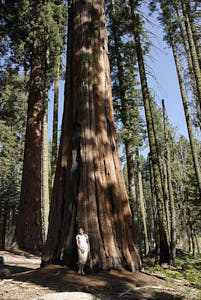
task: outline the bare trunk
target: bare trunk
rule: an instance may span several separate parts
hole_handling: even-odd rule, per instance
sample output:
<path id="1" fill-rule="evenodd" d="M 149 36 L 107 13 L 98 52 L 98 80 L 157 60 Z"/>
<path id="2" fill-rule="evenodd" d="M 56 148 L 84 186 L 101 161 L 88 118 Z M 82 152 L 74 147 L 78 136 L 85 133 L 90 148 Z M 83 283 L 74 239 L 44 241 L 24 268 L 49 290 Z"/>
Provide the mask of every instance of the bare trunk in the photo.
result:
<path id="1" fill-rule="evenodd" d="M 140 250 L 140 246 L 141 242 L 140 232 L 138 216 L 138 206 L 136 194 L 136 187 L 135 176 L 134 167 L 133 150 L 133 146 L 128 140 L 125 142 L 126 154 L 127 165 L 128 183 L 129 201 L 130 203 L 132 215 L 132 233 L 134 241 L 138 249 Z"/>
<path id="2" fill-rule="evenodd" d="M 43 97 L 41 76 L 41 67 L 37 59 L 36 54 L 33 54 L 30 76 L 31 77 L 30 82 L 32 83 L 30 88 L 28 100 L 28 105 L 27 120 L 25 140 L 24 160 L 23 169 L 20 203 L 16 231 L 16 240 L 20 248 L 23 248 L 29 250 L 37 250 L 41 249 L 42 243 L 41 209 L 41 146 L 42 114 L 41 114 L 43 103 Z"/>
<path id="3" fill-rule="evenodd" d="M 169 236 L 171 231 L 170 228 L 170 218 L 169 201 L 168 183 L 167 167 L 166 162 L 166 158 L 162 157 L 160 157 L 162 177 L 163 181 L 163 188 L 164 200 L 166 216 L 168 229 L 169 234 Z"/>
<path id="4" fill-rule="evenodd" d="M 160 244 L 158 232 L 159 231 L 158 227 L 159 227 L 158 219 L 157 208 L 157 204 L 155 190 L 154 176 L 153 171 L 153 167 L 150 152 L 149 154 L 149 158 L 150 176 L 151 192 L 152 196 L 153 210 L 154 230 L 154 235 L 155 245 L 156 253 L 155 260 L 155 264 L 158 264 L 159 262 L 159 258 Z"/>
<path id="5" fill-rule="evenodd" d="M 194 230 L 194 234 L 196 242 L 197 247 L 197 251 L 200 255 L 201 251 L 200 246 L 199 236 L 197 232 L 195 231 Z"/>
<path id="6" fill-rule="evenodd" d="M 112 268 L 117 269 L 127 267 L 134 272 L 140 268 L 140 259 L 133 242 L 130 229 L 131 223 L 131 213 L 118 154 L 114 124 L 111 90 L 104 8 L 104 0 L 86 1 L 79 0 L 75 2 L 69 1 L 68 49 L 67 54 L 67 77 L 61 141 L 51 204 L 49 229 L 47 242 L 42 259 L 42 264 L 62 262 L 71 267 L 76 267 L 77 257 L 75 238 L 79 227 L 83 226 L 89 235 L 90 243 L 89 268 L 95 270 L 108 270 Z"/>
<path id="7" fill-rule="evenodd" d="M 169 197 L 170 209 L 171 223 L 170 221 L 171 227 L 171 231 L 170 256 L 171 264 L 173 264 L 174 266 L 176 255 L 176 230 L 175 211 L 175 204 L 173 192 L 172 181 L 171 161 L 170 154 L 170 140 L 167 123 L 167 115 L 164 100 L 162 100 L 163 113 L 164 131 L 165 138 L 166 156 L 167 179 L 168 185 L 168 191 Z"/>
<path id="8" fill-rule="evenodd" d="M 43 113 L 42 130 L 42 149 L 41 158 L 42 162 L 41 175 L 41 181 L 42 179 L 41 186 L 41 207 L 42 227 L 43 242 L 44 244 L 47 238 L 48 226 L 49 206 L 49 173 L 48 168 L 49 170 L 48 151 L 48 97 L 46 94 L 46 97 L 44 101 L 43 109 Z"/>
<path id="9" fill-rule="evenodd" d="M 5 208 L 1 208 L 0 213 L 1 211 L 0 224 L 0 249 L 5 249 L 6 241 L 7 226 L 8 216 L 7 212 Z"/>
<path id="10" fill-rule="evenodd" d="M 181 222 L 183 234 L 183 248 L 187 253 L 188 249 L 188 232 L 187 228 L 188 228 L 187 220 L 186 211 L 185 204 L 186 203 L 182 202 L 181 213 Z"/>
<path id="11" fill-rule="evenodd" d="M 138 151 L 137 151 L 136 155 L 137 161 L 137 168 L 138 186 L 138 194 L 140 209 L 142 222 L 143 232 L 145 256 L 147 256 L 149 252 L 149 242 L 147 228 L 146 216 L 145 203 L 144 195 L 143 190 L 142 179 L 141 168 L 140 159 Z"/>
<path id="12" fill-rule="evenodd" d="M 59 85 L 60 67 L 60 58 L 58 55 L 57 60 L 58 60 L 57 65 L 57 71 L 54 83 L 54 105 L 53 122 L 53 126 L 52 145 L 51 164 L 51 191 L 53 187 L 55 173 L 56 169 L 57 156 L 57 152 L 58 134 L 58 110 L 59 92 Z"/>
<path id="13" fill-rule="evenodd" d="M 196 244 L 195 237 L 193 227 L 193 226 L 190 222 L 190 233 L 192 245 L 192 253 L 195 258 L 196 254 L 196 247 L 195 242 Z"/>
<path id="14" fill-rule="evenodd" d="M 188 237 L 188 252 L 191 253 L 192 251 L 191 235 L 190 229 L 188 225 L 187 233 Z"/>

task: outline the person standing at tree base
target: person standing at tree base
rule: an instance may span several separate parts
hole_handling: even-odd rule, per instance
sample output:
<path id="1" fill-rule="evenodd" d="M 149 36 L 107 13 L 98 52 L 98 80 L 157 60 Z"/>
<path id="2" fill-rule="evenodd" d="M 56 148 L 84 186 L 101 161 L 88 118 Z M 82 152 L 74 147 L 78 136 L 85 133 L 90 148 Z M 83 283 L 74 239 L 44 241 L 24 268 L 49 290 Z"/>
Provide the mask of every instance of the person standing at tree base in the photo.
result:
<path id="1" fill-rule="evenodd" d="M 79 229 L 79 233 L 76 237 L 76 242 L 78 249 L 78 268 L 79 266 L 78 274 L 80 274 L 84 275 L 84 269 L 87 259 L 89 251 L 89 242 L 88 235 L 85 233 L 83 228 L 81 228 Z"/>

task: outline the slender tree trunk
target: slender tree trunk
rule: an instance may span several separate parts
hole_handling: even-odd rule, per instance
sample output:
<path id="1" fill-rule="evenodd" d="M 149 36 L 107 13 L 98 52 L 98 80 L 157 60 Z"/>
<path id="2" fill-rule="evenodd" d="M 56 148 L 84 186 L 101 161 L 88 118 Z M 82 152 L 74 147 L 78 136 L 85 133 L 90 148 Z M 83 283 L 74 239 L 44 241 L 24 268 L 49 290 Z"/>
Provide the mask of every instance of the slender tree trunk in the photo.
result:
<path id="1" fill-rule="evenodd" d="M 192 252 L 192 248 L 191 237 L 190 227 L 188 226 L 187 230 L 188 240 L 188 252 L 191 253 Z"/>
<path id="2" fill-rule="evenodd" d="M 164 128 L 165 141 L 166 153 L 166 157 L 167 177 L 168 187 L 169 197 L 170 209 L 171 223 L 170 221 L 171 227 L 171 234 L 170 253 L 170 259 L 172 264 L 176 263 L 175 262 L 176 254 L 176 230 L 175 211 L 175 204 L 173 192 L 172 181 L 171 163 L 170 152 L 170 139 L 168 131 L 167 120 L 167 116 L 164 99 L 163 101 L 162 99 L 163 116 Z"/>
<path id="3" fill-rule="evenodd" d="M 181 1 L 183 14 L 185 19 L 185 24 L 188 41 L 193 67 L 196 83 L 197 93 L 200 104 L 201 102 L 201 72 L 199 64 L 195 46 L 194 42 L 191 28 L 186 5 L 187 1 L 186 0 L 182 0 L 184 1 Z"/>
<path id="4" fill-rule="evenodd" d="M 155 189 L 154 175 L 153 170 L 153 166 L 150 152 L 149 154 L 149 159 L 150 175 L 150 179 L 151 191 L 153 207 L 153 211 L 154 229 L 154 237 L 156 249 L 155 264 L 157 264 L 159 263 L 159 259 L 160 243 L 158 232 L 159 232 L 159 226 L 157 208 L 157 203 Z"/>
<path id="5" fill-rule="evenodd" d="M 42 119 L 43 94 L 42 90 L 43 86 L 41 78 L 41 66 L 37 58 L 37 54 L 33 53 L 30 75 L 30 80 L 31 84 L 28 99 L 28 105 L 27 120 L 25 141 L 24 158 L 20 202 L 16 228 L 16 241 L 19 247 L 29 250 L 40 250 L 43 243 L 42 240 L 41 211 L 41 153 Z"/>
<path id="6" fill-rule="evenodd" d="M 146 214 L 145 205 L 145 201 L 144 197 L 142 181 L 141 167 L 139 153 L 137 150 L 136 154 L 137 162 L 137 169 L 138 187 L 138 195 L 140 208 L 142 223 L 143 231 L 144 245 L 145 255 L 147 256 L 149 252 L 149 242 L 147 229 Z"/>
<path id="7" fill-rule="evenodd" d="M 49 262 L 54 263 L 62 262 L 71 267 L 76 267 L 77 259 L 77 252 L 75 238 L 79 227 L 84 227 L 89 236 L 90 243 L 89 268 L 95 270 L 119 269 L 125 266 L 134 272 L 140 268 L 140 259 L 133 242 L 130 229 L 131 221 L 131 213 L 126 191 L 117 148 L 113 113 L 106 32 L 103 0 L 85 1 L 69 1 L 67 68 L 67 77 L 61 140 L 58 161 L 53 190 L 50 214 L 50 220 L 47 243 L 42 256 L 42 265 Z"/>
<path id="8" fill-rule="evenodd" d="M 170 218 L 169 201 L 168 183 L 167 167 L 166 162 L 164 157 L 159 157 L 160 161 L 162 177 L 163 185 L 163 190 L 164 200 L 166 216 L 168 229 L 169 234 L 169 236 L 171 231 L 170 228 Z"/>
<path id="9" fill-rule="evenodd" d="M 183 248 L 186 253 L 188 250 L 188 229 L 187 231 L 188 226 L 186 212 L 185 204 L 183 200 L 182 199 L 181 210 L 181 214 L 180 212 L 181 219 L 181 223 L 183 235 Z"/>
<path id="10" fill-rule="evenodd" d="M 135 176 L 134 167 L 133 150 L 133 146 L 129 140 L 125 141 L 126 156 L 127 164 L 128 184 L 128 189 L 129 195 L 128 193 L 131 208 L 132 216 L 132 233 L 135 244 L 136 245 L 139 250 L 140 248 L 141 241 L 140 236 L 140 230 L 138 216 L 138 206 L 136 194 L 136 187 Z"/>
<path id="11" fill-rule="evenodd" d="M 164 203 L 163 195 L 162 182 L 160 171 L 159 160 L 157 151 L 156 142 L 152 120 L 151 112 L 150 99 L 146 76 L 142 51 L 140 39 L 139 24 L 139 15 L 135 15 L 134 9 L 133 0 L 130 0 L 130 5 L 132 14 L 134 35 L 135 39 L 136 49 L 138 60 L 142 91 L 144 103 L 148 134 L 149 139 L 150 151 L 153 165 L 155 186 L 158 210 L 159 231 L 160 241 L 160 263 L 169 262 L 169 237 L 166 217 Z"/>
<path id="12" fill-rule="evenodd" d="M 194 96 L 195 98 L 196 107 L 197 111 L 197 117 L 199 121 L 199 125 L 201 128 L 201 102 L 199 101 L 199 97 L 198 97 L 196 85 L 194 72 L 193 71 L 193 66 L 191 56 L 189 50 L 188 44 L 186 38 L 183 27 L 181 22 L 181 18 L 177 9 L 177 17 L 180 19 L 179 24 L 180 28 L 181 36 L 185 51 L 188 65 L 190 78 Z"/>
<path id="13" fill-rule="evenodd" d="M 192 14 L 192 10 L 191 8 L 190 1 L 188 0 L 186 2 L 186 11 L 188 15 L 190 25 L 192 33 L 193 39 L 195 46 L 196 51 L 199 63 L 199 64 L 201 70 L 201 58 L 200 43 L 200 39 L 197 31 L 196 28 L 193 15 Z"/>
<path id="14" fill-rule="evenodd" d="M 6 208 L 4 208 L 0 210 L 1 214 L 0 223 L 0 249 L 5 249 L 6 241 L 7 226 L 8 218 L 8 214 L 6 210 Z"/>
<path id="15" fill-rule="evenodd" d="M 197 247 L 197 251 L 200 255 L 201 252 L 199 238 L 199 236 L 195 230 L 194 229 L 194 234 L 196 242 Z"/>
<path id="16" fill-rule="evenodd" d="M 190 223 L 189 227 L 190 225 L 190 234 L 192 245 L 192 253 L 195 258 L 196 255 L 196 249 L 195 242 L 196 244 L 194 233 L 193 226 L 191 222 Z"/>
<path id="17" fill-rule="evenodd" d="M 192 154 L 193 158 L 194 166 L 198 184 L 200 195 L 201 193 L 201 174 L 198 157 L 197 153 L 197 149 L 193 134 L 192 126 L 186 97 L 180 69 L 177 57 L 176 50 L 176 49 L 173 38 L 171 38 L 171 44 L 174 58 L 176 67 L 179 84 L 180 88 L 181 96 L 183 104 L 186 122 L 188 131 L 191 149 Z"/>
<path id="18" fill-rule="evenodd" d="M 48 144 L 48 96 L 46 92 L 46 96 L 44 100 L 43 108 L 43 112 L 42 131 L 42 149 L 41 158 L 42 162 L 41 175 L 41 207 L 42 227 L 43 242 L 44 244 L 47 238 L 48 226 L 49 206 L 50 201 L 49 200 L 49 170 L 48 151 L 49 153 Z"/>
<path id="19" fill-rule="evenodd" d="M 59 86 L 60 68 L 60 58 L 58 55 L 57 70 L 57 71 L 54 83 L 54 105 L 53 122 L 53 126 L 52 145 L 51 164 L 51 191 L 53 187 L 55 173 L 56 169 L 57 156 L 57 152 L 58 134 L 58 111 L 59 93 Z"/>

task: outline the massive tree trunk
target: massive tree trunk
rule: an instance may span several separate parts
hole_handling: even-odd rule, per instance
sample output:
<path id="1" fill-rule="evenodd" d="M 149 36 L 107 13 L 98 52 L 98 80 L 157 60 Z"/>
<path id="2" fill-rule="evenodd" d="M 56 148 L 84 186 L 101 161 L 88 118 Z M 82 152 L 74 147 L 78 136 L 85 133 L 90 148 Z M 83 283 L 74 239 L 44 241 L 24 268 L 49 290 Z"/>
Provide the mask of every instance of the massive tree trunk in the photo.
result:
<path id="1" fill-rule="evenodd" d="M 65 100 L 60 148 L 53 190 L 50 214 L 50 222 L 47 243 L 42 256 L 42 264 L 62 262 L 70 267 L 76 267 L 77 257 L 75 238 L 79 227 L 84 227 L 89 236 L 90 243 L 89 268 L 95 270 L 118 269 L 122 267 L 127 267 L 134 272 L 140 268 L 140 259 L 134 245 L 130 229 L 131 223 L 131 214 L 119 158 L 116 140 L 114 124 L 108 56 L 104 9 L 104 0 L 69 1 L 68 47 L 67 56 L 67 74 Z"/>
<path id="2" fill-rule="evenodd" d="M 41 141 L 42 119 L 43 93 L 42 89 L 43 87 L 41 79 L 41 66 L 37 58 L 37 54 L 33 53 L 30 75 L 30 87 L 28 99 L 28 105 L 27 120 L 25 140 L 24 160 L 23 169 L 20 203 L 16 229 L 16 241 L 19 247 L 29 250 L 37 250 L 41 249 L 42 243 L 41 209 Z"/>
<path id="3" fill-rule="evenodd" d="M 169 200 L 170 207 L 170 211 L 171 223 L 170 221 L 171 227 L 170 233 L 171 238 L 170 249 L 170 256 L 171 264 L 174 264 L 176 256 L 176 230 L 175 211 L 175 204 L 173 192 L 172 181 L 171 163 L 170 156 L 170 147 L 169 142 L 170 140 L 168 131 L 167 120 L 167 115 L 164 100 L 162 100 L 163 115 L 164 129 L 165 140 L 166 154 L 166 160 L 167 176 Z"/>
<path id="4" fill-rule="evenodd" d="M 174 58 L 175 62 L 176 69 L 179 83 L 181 95 L 182 100 L 184 109 L 185 116 L 188 132 L 191 149 L 194 165 L 196 175 L 200 194 L 201 194 L 201 174 L 196 145 L 193 134 L 192 125 L 189 112 L 188 105 L 185 93 L 184 85 L 183 84 L 182 77 L 178 61 L 177 56 L 175 44 L 173 39 L 170 34 L 170 40 Z"/>
<path id="5" fill-rule="evenodd" d="M 147 82 L 145 69 L 144 62 L 141 45 L 139 26 L 140 28 L 139 19 L 139 15 L 136 15 L 134 9 L 134 1 L 130 0 L 130 5 L 132 14 L 134 35 L 138 60 L 140 77 L 143 97 L 144 103 L 147 126 L 149 141 L 151 157 L 153 166 L 155 187 L 157 201 L 158 211 L 159 230 L 160 242 L 160 263 L 169 262 L 169 237 L 166 217 L 164 203 L 163 195 L 162 182 L 160 171 L 158 152 L 157 151 L 155 135 L 152 120 L 150 100 L 150 97 Z"/>

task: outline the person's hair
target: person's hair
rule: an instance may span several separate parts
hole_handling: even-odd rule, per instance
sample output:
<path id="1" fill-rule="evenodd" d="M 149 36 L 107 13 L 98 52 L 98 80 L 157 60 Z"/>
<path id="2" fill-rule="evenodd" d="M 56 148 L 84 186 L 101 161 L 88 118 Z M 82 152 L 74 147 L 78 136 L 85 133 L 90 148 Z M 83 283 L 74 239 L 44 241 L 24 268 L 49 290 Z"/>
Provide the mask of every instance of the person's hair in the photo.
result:
<path id="1" fill-rule="evenodd" d="M 84 229 L 85 228 L 81 227 L 80 226 L 79 231 L 82 229 L 84 233 Z"/>

